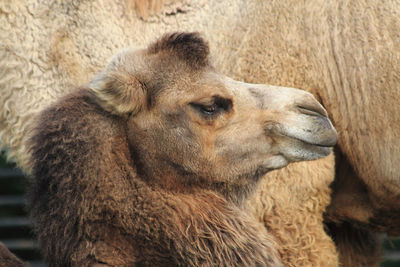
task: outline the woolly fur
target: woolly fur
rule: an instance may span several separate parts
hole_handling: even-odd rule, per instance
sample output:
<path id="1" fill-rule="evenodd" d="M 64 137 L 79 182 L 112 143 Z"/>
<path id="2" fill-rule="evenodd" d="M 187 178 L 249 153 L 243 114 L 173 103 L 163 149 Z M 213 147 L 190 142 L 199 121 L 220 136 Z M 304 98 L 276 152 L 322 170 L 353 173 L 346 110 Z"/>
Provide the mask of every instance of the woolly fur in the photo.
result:
<path id="1" fill-rule="evenodd" d="M 9 156 L 28 172 L 32 169 L 26 147 L 36 114 L 56 98 L 69 92 L 78 85 L 87 82 L 102 69 L 113 53 L 129 45 L 142 46 L 167 31 L 184 30 L 202 32 L 210 43 L 210 52 L 216 63 L 216 67 L 234 78 L 250 82 L 265 83 L 301 88 L 314 93 L 324 103 L 339 132 L 339 147 L 347 164 L 341 164 L 337 167 L 350 166 L 350 171 L 343 172 L 342 181 L 353 181 L 350 188 L 340 182 L 336 185 L 328 220 L 337 223 L 344 221 L 355 221 L 374 231 L 388 231 L 393 234 L 399 234 L 400 218 L 393 215 L 399 214 L 400 118 L 399 114 L 400 56 L 398 32 L 400 25 L 400 7 L 397 1 L 350 1 L 346 0 L 305 2 L 299 1 L 178 1 L 174 3 L 157 4 L 158 13 L 145 11 L 131 1 L 0 1 L 0 138 L 2 147 L 8 149 Z M 265 177 L 265 184 L 283 180 L 292 186 L 263 187 L 262 201 L 250 205 L 258 211 L 257 216 L 268 224 L 278 223 L 269 230 L 279 240 L 285 240 L 285 266 L 297 266 L 300 240 L 312 240 L 304 253 L 304 266 L 317 266 L 323 255 L 336 255 L 333 243 L 323 231 L 323 225 L 319 223 L 329 197 L 329 185 L 334 175 L 331 159 L 325 159 L 315 162 L 300 163 L 292 166 L 297 169 L 295 173 L 286 168 Z M 313 219 L 304 221 L 307 213 Z M 260 212 L 259 204 L 266 211 Z M 315 195 L 308 192 L 322 192 Z M 283 221 L 286 227 L 279 227 Z"/>

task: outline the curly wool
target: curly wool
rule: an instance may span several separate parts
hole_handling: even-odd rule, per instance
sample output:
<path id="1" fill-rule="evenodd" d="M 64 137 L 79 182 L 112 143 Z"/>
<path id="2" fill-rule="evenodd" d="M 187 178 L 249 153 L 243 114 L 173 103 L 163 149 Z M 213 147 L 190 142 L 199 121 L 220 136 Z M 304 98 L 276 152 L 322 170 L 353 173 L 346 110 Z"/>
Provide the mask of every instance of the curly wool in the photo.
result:
<path id="1" fill-rule="evenodd" d="M 274 171 L 267 174 L 259 186 L 257 193 L 247 202 L 247 206 L 252 213 L 261 221 L 263 221 L 267 229 L 273 234 L 278 245 L 278 250 L 282 259 L 286 266 L 296 267 L 297 266 L 310 266 L 311 261 L 314 266 L 337 266 L 337 254 L 334 245 L 329 237 L 325 233 L 323 222 L 323 215 L 330 200 L 330 193 L 329 185 L 332 179 L 331 172 L 332 174 L 334 163 L 334 157 L 332 155 L 327 158 L 321 159 L 317 161 L 305 163 L 294 163 L 288 166 L 284 170 Z M 314 169 L 319 167 L 319 179 L 307 179 L 307 177 L 313 177 Z M 282 171 L 286 174 L 282 176 Z M 272 192 L 280 192 L 275 194 Z"/>
<path id="2" fill-rule="evenodd" d="M 313 1 L 308 4 L 301 1 L 231 1 L 177 1 L 172 5 L 166 0 L 165 5 L 155 0 L 155 6 L 161 13 L 141 11 L 145 6 L 134 6 L 134 1 L 51 1 L 0 1 L 0 140 L 2 148 L 8 148 L 9 156 L 29 173 L 31 166 L 26 151 L 26 145 L 35 115 L 56 98 L 92 78 L 116 51 L 131 44 L 142 46 L 167 31 L 184 30 L 202 32 L 210 44 L 210 51 L 217 68 L 237 79 L 260 83 L 267 83 L 301 88 L 312 92 L 321 99 L 333 118 L 340 135 L 339 144 L 362 181 L 366 183 L 365 190 L 345 191 L 340 187 L 336 189 L 333 207 L 339 207 L 328 217 L 337 219 L 339 214 L 347 214 L 342 220 L 362 218 L 364 224 L 380 231 L 398 232 L 399 218 L 391 218 L 385 223 L 385 217 L 378 214 L 390 214 L 398 211 L 398 172 L 394 167 L 398 166 L 399 129 L 398 102 L 398 92 L 391 90 L 399 87 L 399 44 L 397 36 L 399 25 L 399 7 L 392 1 Z M 273 207 L 283 213 L 289 201 L 296 215 L 305 211 L 295 209 L 303 204 L 301 197 L 293 199 L 291 195 L 286 198 L 264 200 L 269 217 L 274 215 L 268 211 Z M 295 245 L 290 249 L 291 244 L 297 244 L 296 236 L 288 233 L 291 226 L 300 230 L 303 222 L 287 218 L 288 227 L 276 230 L 275 236 L 291 236 L 292 242 L 288 242 L 286 254 L 295 255 L 299 252 Z M 292 178 L 293 182 L 320 181 L 319 170 Z M 317 195 L 321 210 L 308 213 L 320 219 L 325 196 Z M 309 261 L 303 265 L 317 266 L 312 259 L 319 258 L 317 254 L 309 254 Z M 264 189 L 267 195 L 280 193 L 286 187 L 280 187 L 273 190 Z M 325 233 L 319 232 L 327 247 L 332 244 Z M 334 171 L 321 179 L 327 184 L 332 180 Z M 366 206 L 369 210 L 354 214 L 353 207 L 361 208 Z M 284 170 L 274 172 L 283 180 L 288 173 Z M 311 182 L 309 190 L 321 189 L 324 193 L 327 187 L 317 187 Z M 366 205 L 358 205 L 357 199 L 366 199 L 371 202 Z M 362 94 L 353 94 L 353 89 L 362 88 Z M 303 167 L 311 163 L 296 164 L 300 172 Z M 378 216 L 370 219 L 376 206 Z M 363 197 L 357 197 L 361 191 L 365 192 Z M 354 180 L 351 174 L 346 180 Z M 264 211 L 259 217 L 264 220 Z M 135 7 L 141 15 L 136 15 Z M 309 235 L 304 233 L 305 241 Z M 347 89 L 340 93 L 339 89 Z"/>

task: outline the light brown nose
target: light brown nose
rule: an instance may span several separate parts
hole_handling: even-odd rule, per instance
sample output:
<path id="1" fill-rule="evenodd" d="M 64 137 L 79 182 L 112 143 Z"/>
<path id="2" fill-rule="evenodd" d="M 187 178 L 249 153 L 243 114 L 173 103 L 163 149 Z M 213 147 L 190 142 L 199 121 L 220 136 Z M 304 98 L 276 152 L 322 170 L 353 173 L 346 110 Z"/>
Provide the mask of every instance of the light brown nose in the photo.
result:
<path id="1" fill-rule="evenodd" d="M 307 94 L 293 103 L 297 111 L 302 115 L 306 115 L 308 121 L 312 122 L 312 126 L 305 126 L 308 124 L 304 124 L 303 127 L 299 126 L 299 127 L 304 129 L 305 133 L 303 135 L 304 140 L 316 145 L 329 147 L 334 146 L 337 142 L 337 133 L 330 121 L 327 112 L 324 108 L 313 96 Z"/>
<path id="2" fill-rule="evenodd" d="M 304 131 L 302 135 L 303 140 L 311 144 L 329 147 L 334 146 L 337 142 L 337 133 L 329 119 L 326 110 L 316 100 L 312 99 L 312 101 L 307 101 L 294 103 L 297 110 L 305 120 L 302 125 L 297 126 Z M 307 120 L 310 124 L 306 123 Z"/>

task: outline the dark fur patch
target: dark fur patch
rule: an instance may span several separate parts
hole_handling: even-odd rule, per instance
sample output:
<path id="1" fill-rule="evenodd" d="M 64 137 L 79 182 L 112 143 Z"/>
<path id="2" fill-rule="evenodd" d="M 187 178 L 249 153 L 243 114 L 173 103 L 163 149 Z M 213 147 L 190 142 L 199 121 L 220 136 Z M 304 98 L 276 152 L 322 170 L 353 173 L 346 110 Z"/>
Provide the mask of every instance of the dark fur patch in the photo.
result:
<path id="1" fill-rule="evenodd" d="M 4 244 L 0 242 L 0 266 L 4 266 L 23 267 L 27 267 L 28 265 L 24 263 L 19 259 L 12 253 L 10 252 Z"/>
<path id="2" fill-rule="evenodd" d="M 194 68 L 200 68 L 205 67 L 208 63 L 209 47 L 206 41 L 201 38 L 199 33 L 194 32 L 190 33 L 173 33 L 167 34 L 157 41 L 149 46 L 148 49 L 149 54 L 156 54 L 164 51 L 172 55 L 176 56 L 180 59 L 184 61 L 190 66 Z"/>

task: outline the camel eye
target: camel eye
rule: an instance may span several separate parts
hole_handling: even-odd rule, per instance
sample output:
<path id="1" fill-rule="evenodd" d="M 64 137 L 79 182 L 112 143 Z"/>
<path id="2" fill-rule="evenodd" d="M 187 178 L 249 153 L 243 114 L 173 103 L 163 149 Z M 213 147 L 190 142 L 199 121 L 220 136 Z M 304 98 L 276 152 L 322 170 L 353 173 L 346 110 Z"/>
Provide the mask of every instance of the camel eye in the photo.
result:
<path id="1" fill-rule="evenodd" d="M 195 103 L 190 103 L 191 106 L 196 110 L 203 115 L 208 116 L 214 116 L 222 112 L 230 111 L 232 106 L 232 104 L 231 100 L 219 97 L 214 97 L 211 104 Z"/>
<path id="2" fill-rule="evenodd" d="M 215 103 L 210 105 L 206 105 L 197 103 L 191 103 L 190 105 L 198 112 L 202 115 L 208 116 L 212 116 L 217 114 L 222 111 L 221 107 L 220 107 Z"/>
<path id="3" fill-rule="evenodd" d="M 210 106 L 200 106 L 200 108 L 201 112 L 207 115 L 214 115 L 218 111 L 219 107 L 215 104 L 214 104 Z"/>

